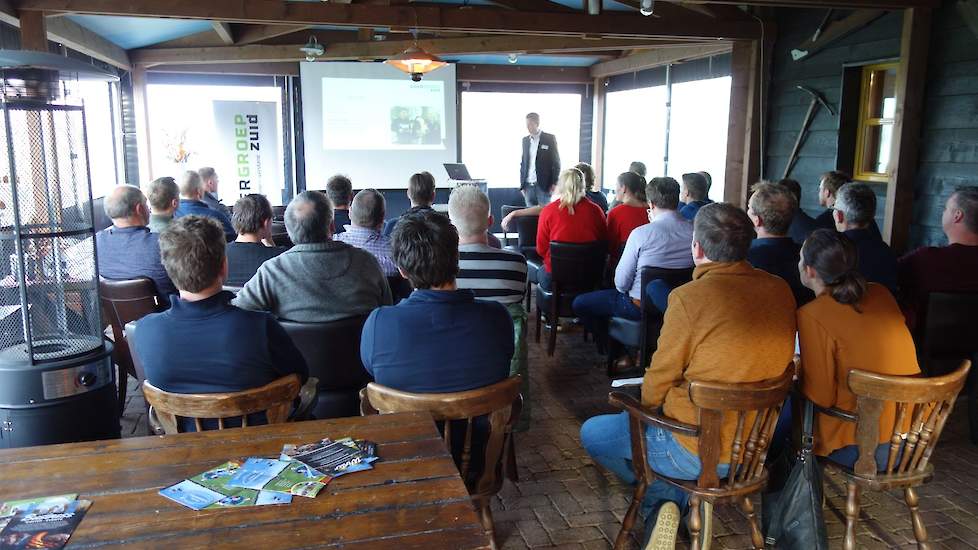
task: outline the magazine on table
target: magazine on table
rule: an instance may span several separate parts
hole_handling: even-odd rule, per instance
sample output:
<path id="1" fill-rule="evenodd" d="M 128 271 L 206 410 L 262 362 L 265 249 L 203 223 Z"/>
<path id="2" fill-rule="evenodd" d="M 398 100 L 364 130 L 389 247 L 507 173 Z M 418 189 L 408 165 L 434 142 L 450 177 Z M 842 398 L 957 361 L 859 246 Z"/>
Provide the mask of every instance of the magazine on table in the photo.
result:
<path id="1" fill-rule="evenodd" d="M 351 438 L 345 438 L 337 440 L 327 438 L 315 443 L 299 445 L 285 445 L 280 458 L 299 461 L 332 478 L 345 474 L 372 468 L 371 463 L 377 460 L 375 443 L 364 440 L 355 440 Z"/>
<path id="2" fill-rule="evenodd" d="M 91 500 L 62 500 L 52 502 L 42 502 L 27 506 L 18 506 L 19 511 L 12 516 L 0 533 L 0 550 L 47 549 L 58 549 L 64 547 L 91 505 Z"/>
<path id="3" fill-rule="evenodd" d="M 0 532 L 13 516 L 18 513 L 22 513 L 31 511 L 39 507 L 46 508 L 67 503 L 77 499 L 77 494 L 66 494 L 11 501 L 0 503 Z"/>

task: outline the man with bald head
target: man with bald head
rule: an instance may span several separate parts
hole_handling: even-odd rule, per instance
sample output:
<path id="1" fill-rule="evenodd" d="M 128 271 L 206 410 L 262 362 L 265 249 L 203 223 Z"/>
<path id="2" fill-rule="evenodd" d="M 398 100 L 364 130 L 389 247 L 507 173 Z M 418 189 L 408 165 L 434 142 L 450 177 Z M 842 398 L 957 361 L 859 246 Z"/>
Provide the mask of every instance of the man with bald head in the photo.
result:
<path id="1" fill-rule="evenodd" d="M 371 253 L 378 261 L 385 275 L 390 276 L 398 275 L 398 271 L 391 258 L 390 237 L 382 235 L 386 206 L 385 199 L 383 195 L 374 189 L 365 189 L 358 192 L 353 199 L 349 211 L 351 224 L 346 226 L 344 232 L 335 234 L 335 239 Z"/>
<path id="2" fill-rule="evenodd" d="M 168 295 L 177 293 L 161 262 L 158 235 L 150 232 L 148 225 L 150 217 L 150 212 L 146 197 L 139 188 L 129 185 L 118 185 L 104 200 L 105 214 L 112 220 L 113 225 L 96 234 L 96 243 L 99 274 L 106 279 L 121 280 L 145 277 L 153 279 L 159 295 L 165 303 L 169 303 Z"/>
<path id="3" fill-rule="evenodd" d="M 263 263 L 255 275 L 244 286 L 234 300 L 234 305 L 244 309 L 270 312 L 278 318 L 301 323 L 328 322 L 365 314 L 382 305 L 392 305 L 392 298 L 390 288 L 376 258 L 368 252 L 333 239 L 333 207 L 326 195 L 318 191 L 304 191 L 291 201 L 285 212 L 285 223 L 288 234 L 295 247 Z"/>
<path id="4" fill-rule="evenodd" d="M 206 190 L 201 176 L 195 171 L 186 171 L 182 176 L 179 184 L 180 196 L 179 206 L 174 213 L 174 218 L 179 218 L 188 215 L 200 215 L 214 218 L 223 226 L 227 242 L 235 241 L 237 235 L 229 218 L 224 212 L 211 208 L 203 199 Z"/>

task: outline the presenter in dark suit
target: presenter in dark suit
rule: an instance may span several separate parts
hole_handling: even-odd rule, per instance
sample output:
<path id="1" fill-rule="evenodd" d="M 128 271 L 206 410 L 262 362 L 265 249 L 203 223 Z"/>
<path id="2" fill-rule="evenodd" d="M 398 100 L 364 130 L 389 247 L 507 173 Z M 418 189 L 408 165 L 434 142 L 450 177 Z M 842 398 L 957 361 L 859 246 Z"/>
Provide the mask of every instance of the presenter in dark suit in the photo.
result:
<path id="1" fill-rule="evenodd" d="M 526 206 L 544 206 L 549 203 L 552 189 L 555 184 L 560 173 L 560 160 L 556 140 L 554 135 L 540 131 L 540 116 L 536 113 L 529 113 L 526 117 L 526 122 L 529 135 L 524 137 L 522 141 L 522 154 L 520 188 L 525 198 Z"/>

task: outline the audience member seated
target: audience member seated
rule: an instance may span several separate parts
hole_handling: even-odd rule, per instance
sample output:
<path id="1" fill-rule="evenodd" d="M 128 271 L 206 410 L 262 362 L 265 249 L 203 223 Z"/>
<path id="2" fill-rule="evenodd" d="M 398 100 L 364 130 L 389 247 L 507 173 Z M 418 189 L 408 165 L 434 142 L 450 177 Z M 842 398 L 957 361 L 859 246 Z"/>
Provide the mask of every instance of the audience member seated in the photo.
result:
<path id="1" fill-rule="evenodd" d="M 211 208 L 219 211 L 229 218 L 231 217 L 231 213 L 227 206 L 224 205 L 217 195 L 219 180 L 218 176 L 214 168 L 210 167 L 202 167 L 197 172 L 200 176 L 204 192 L 200 199 Z"/>
<path id="2" fill-rule="evenodd" d="M 795 198 L 786 187 L 774 183 L 760 182 L 753 187 L 747 213 L 754 225 L 757 237 L 752 243 L 747 257 L 752 266 L 782 278 L 789 284 L 799 307 L 814 299 L 814 294 L 800 282 L 798 267 L 800 248 L 787 234 L 793 216 L 798 210 Z"/>
<path id="3" fill-rule="evenodd" d="M 693 224 L 678 214 L 679 185 L 673 178 L 659 177 L 650 181 L 644 194 L 647 198 L 651 222 L 635 229 L 628 238 L 621 258 L 615 271 L 615 289 L 601 290 L 580 295 L 573 302 L 573 311 L 601 344 L 605 343 L 609 318 L 615 316 L 635 320 L 641 320 L 641 272 L 644 267 L 657 267 L 671 269 L 691 268 L 694 264 L 690 249 L 693 235 Z M 630 356 L 626 354 L 625 363 L 619 365 L 619 370 L 626 370 L 634 367 Z M 611 212 L 626 208 L 627 203 Z M 636 179 L 642 178 L 635 173 L 630 173 Z"/>
<path id="4" fill-rule="evenodd" d="M 877 202 L 875 193 L 868 185 L 860 183 L 851 183 L 843 186 L 836 192 L 833 214 L 836 230 L 844 233 L 855 243 L 858 250 L 859 271 L 868 281 L 879 283 L 886 287 L 896 296 L 897 292 L 897 260 L 891 249 L 871 227 L 876 212 Z"/>
<path id="5" fill-rule="evenodd" d="M 198 394 L 236 392 L 260 387 L 289 374 L 298 374 L 304 384 L 308 377 L 308 369 L 303 357 L 279 323 L 268 313 L 241 310 L 230 304 L 233 294 L 222 289 L 228 271 L 223 230 L 215 220 L 209 217 L 190 215 L 176 220 L 159 238 L 162 263 L 180 291 L 168 311 L 148 315 L 138 321 L 133 343 L 148 381 L 160 389 L 171 393 Z M 263 412 L 248 417 L 249 424 L 265 423 Z M 192 419 L 183 419 L 185 431 L 195 431 Z"/>
<path id="6" fill-rule="evenodd" d="M 713 202 L 708 197 L 710 184 L 706 177 L 701 173 L 691 173 L 683 174 L 682 179 L 683 184 L 680 199 L 680 214 L 687 219 L 692 221 L 701 207 Z"/>
<path id="7" fill-rule="evenodd" d="M 643 406 L 660 409 L 665 416 L 694 425 L 699 424 L 696 409 L 689 400 L 689 381 L 706 380 L 727 383 L 747 383 L 778 377 L 793 358 L 796 327 L 794 301 L 789 287 L 782 279 L 751 267 L 746 258 L 754 233 L 750 220 L 743 211 L 729 204 L 712 204 L 702 207 L 695 218 L 692 251 L 696 268 L 691 282 L 674 290 L 670 297 L 659 341 L 669 343 L 657 349 L 645 374 L 641 390 Z M 593 459 L 630 485 L 634 483 L 628 413 L 591 417 L 581 428 L 581 441 Z M 655 472 L 672 478 L 695 480 L 700 475 L 701 464 L 695 439 L 654 427 L 647 427 L 648 462 Z M 654 535 L 647 548 L 671 548 L 680 522 L 678 503 L 684 506 L 685 494 L 660 481 L 655 481 L 648 489 L 642 513 L 651 512 L 656 504 L 661 504 L 658 513 L 647 513 L 646 533 Z M 722 422 L 720 457 L 729 456 L 736 427 L 736 415 L 727 415 Z M 717 475 L 726 476 L 727 465 L 721 464 Z M 757 327 L 765 327 L 760 337 Z"/>
<path id="8" fill-rule="evenodd" d="M 554 190 L 555 199 L 541 210 L 539 219 L 536 243 L 536 250 L 544 261 L 544 269 L 538 272 L 538 286 L 547 291 L 551 290 L 552 272 L 550 257 L 550 242 L 555 241 L 573 243 L 584 243 L 607 240 L 607 227 L 604 214 L 599 207 L 585 197 L 584 176 L 582 172 L 574 167 L 561 172 Z"/>
<path id="9" fill-rule="evenodd" d="M 401 215 L 402 218 L 408 214 L 420 211 L 434 211 L 431 205 L 433 204 L 436 196 L 436 183 L 434 178 L 429 172 L 425 171 L 419 173 L 413 174 L 409 180 L 407 192 L 411 207 L 408 211 Z M 390 237 L 397 222 L 401 218 L 396 218 L 387 221 L 384 226 L 383 234 Z"/>
<path id="10" fill-rule="evenodd" d="M 335 236 L 336 240 L 367 251 L 376 258 L 385 276 L 391 276 L 399 274 L 391 258 L 390 239 L 382 234 L 386 209 L 386 204 L 383 195 L 374 189 L 366 189 L 358 192 L 354 198 L 349 213 L 351 224 L 347 226 L 346 231 Z"/>
<path id="11" fill-rule="evenodd" d="M 642 162 L 638 161 L 634 161 L 630 163 L 628 171 L 632 172 L 644 178 L 647 176 L 647 170 L 646 165 Z"/>
<path id="12" fill-rule="evenodd" d="M 819 205 L 827 209 L 815 218 L 815 228 L 836 229 L 833 213 L 833 209 L 837 198 L 837 193 L 840 188 L 850 182 L 851 178 L 845 173 L 838 171 L 831 171 L 823 174 L 820 179 L 818 191 Z"/>
<path id="13" fill-rule="evenodd" d="M 809 400 L 822 407 L 834 407 L 856 413 L 856 399 L 848 387 L 847 378 L 850 370 L 857 369 L 888 375 L 914 375 L 919 373 L 914 344 L 895 299 L 883 286 L 868 282 L 858 271 L 858 252 L 855 244 L 847 237 L 822 228 L 812 234 L 802 248 L 801 279 L 818 297 L 797 312 L 802 372 L 802 391 Z M 855 424 L 825 415 L 816 415 L 814 453 L 850 467 L 854 465 L 858 455 L 856 443 Z M 881 468 L 886 466 L 891 432 L 881 428 L 876 456 L 877 463 Z M 895 419 L 895 404 L 885 404 L 880 417 L 880 426 L 893 426 Z"/>
<path id="14" fill-rule="evenodd" d="M 797 180 L 791 179 L 782 179 L 778 183 L 783 186 L 795 197 L 795 201 L 798 206 L 793 217 L 788 231 L 788 235 L 797 244 L 801 246 L 807 238 L 817 227 L 815 219 L 808 215 L 801 206 L 802 192 L 800 184 Z"/>
<path id="15" fill-rule="evenodd" d="M 222 225 L 228 242 L 233 241 L 237 236 L 227 215 L 220 211 L 210 208 L 202 199 L 204 192 L 202 181 L 198 173 L 194 171 L 186 171 L 183 176 L 180 185 L 181 198 L 177 209 L 174 214 L 175 219 L 187 215 L 201 215 L 215 218 Z"/>
<path id="16" fill-rule="evenodd" d="M 350 213 L 350 204 L 354 197 L 351 179 L 345 176 L 337 174 L 333 176 L 328 180 L 325 192 L 333 205 L 334 213 L 334 235 L 339 235 L 346 231 L 346 227 L 351 224 Z"/>
<path id="17" fill-rule="evenodd" d="M 526 291 L 527 277 L 527 261 L 521 254 L 489 247 L 485 232 L 492 222 L 489 199 L 479 188 L 471 185 L 462 185 L 453 190 L 449 199 L 449 216 L 459 235 L 459 271 L 456 280 L 457 288 L 471 290 L 478 300 L 498 302 L 507 307 L 513 315 L 526 315 L 521 302 Z"/>
<path id="18" fill-rule="evenodd" d="M 608 231 L 609 253 L 612 259 L 611 266 L 616 265 L 622 248 L 625 244 L 633 230 L 649 223 L 649 215 L 646 197 L 646 182 L 644 178 L 633 172 L 624 172 L 618 176 L 615 193 L 621 204 L 608 213 L 607 219 Z"/>
<path id="19" fill-rule="evenodd" d="M 586 191 L 586 197 L 600 207 L 604 213 L 608 211 L 608 202 L 606 197 L 600 189 L 595 188 L 596 180 L 594 171 L 590 164 L 582 162 L 574 166 L 584 174 Z"/>
<path id="20" fill-rule="evenodd" d="M 153 279 L 156 289 L 164 304 L 168 303 L 170 295 L 177 292 L 161 261 L 159 243 L 159 234 L 151 233 L 147 225 L 150 216 L 148 204 L 142 192 L 137 187 L 129 185 L 118 185 L 104 198 L 104 211 L 114 224 L 96 234 L 97 261 L 100 276 L 107 279 L 120 280 L 147 277 Z"/>
<path id="21" fill-rule="evenodd" d="M 237 239 L 227 245 L 226 252 L 228 264 L 228 274 L 226 282 L 228 286 L 241 287 L 250 280 L 264 262 L 284 252 L 286 248 L 274 246 L 272 239 L 272 222 L 273 214 L 270 203 L 263 194 L 250 194 L 240 198 L 235 204 L 231 220 L 238 235 Z"/>
<path id="22" fill-rule="evenodd" d="M 912 332 L 921 326 L 922 317 L 925 313 L 929 294 L 935 292 L 978 292 L 978 187 L 958 187 L 947 200 L 942 216 L 942 229 L 948 240 L 948 247 L 923 247 L 898 259 L 898 281 L 907 320 Z"/>
<path id="23" fill-rule="evenodd" d="M 296 196 L 285 210 L 285 223 L 288 234 L 294 245 L 291 249 L 263 263 L 255 275 L 244 286 L 235 299 L 234 304 L 245 309 L 270 312 L 280 319 L 304 323 L 328 322 L 365 314 L 379 306 L 392 304 L 391 290 L 377 260 L 369 252 L 332 240 L 333 212 L 329 199 L 322 192 L 306 191 Z"/>
<path id="24" fill-rule="evenodd" d="M 393 259 L 399 270 L 416 290 L 396 306 L 378 308 L 369 315 L 363 330 L 360 346 L 362 362 L 377 383 L 404 391 L 425 393 L 454 392 L 486 387 L 508 377 L 514 349 L 513 326 L 506 309 L 499 303 L 476 301 L 473 291 L 458 289 L 455 278 L 459 268 L 459 235 L 446 217 L 433 211 L 421 210 L 403 215 L 392 236 Z"/>
<path id="25" fill-rule="evenodd" d="M 147 197 L 151 211 L 148 227 L 152 233 L 160 233 L 172 222 L 174 214 L 179 204 L 179 189 L 173 177 L 160 177 L 149 184 L 147 191 Z"/>

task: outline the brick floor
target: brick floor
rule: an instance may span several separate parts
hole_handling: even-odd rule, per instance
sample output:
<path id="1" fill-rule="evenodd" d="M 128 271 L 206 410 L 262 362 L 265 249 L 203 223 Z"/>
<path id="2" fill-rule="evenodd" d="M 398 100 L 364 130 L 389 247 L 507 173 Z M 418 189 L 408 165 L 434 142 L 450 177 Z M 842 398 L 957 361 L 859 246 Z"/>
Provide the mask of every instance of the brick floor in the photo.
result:
<path id="1" fill-rule="evenodd" d="M 582 422 L 593 415 L 613 412 L 605 399 L 610 389 L 602 357 L 596 353 L 592 344 L 584 344 L 580 332 L 560 333 L 555 357 L 547 358 L 544 346 L 530 343 L 531 398 L 534 405 L 530 430 L 516 435 L 520 483 L 506 483 L 493 506 L 499 548 L 609 549 L 619 530 L 632 491 L 591 461 L 579 443 L 579 430 Z M 967 442 L 966 404 L 962 400 L 957 407 L 934 454 L 935 480 L 920 489 L 922 511 L 933 548 L 978 549 L 978 484 L 973 465 L 978 463 L 978 448 Z M 901 493 L 863 493 L 858 536 L 858 548 L 915 548 L 911 523 Z M 715 511 L 713 549 L 750 549 L 747 523 L 738 510 L 723 506 Z M 845 488 L 840 478 L 827 475 L 825 516 L 832 549 L 843 547 Z M 122 429 L 124 436 L 147 435 L 142 397 L 131 387 Z"/>

